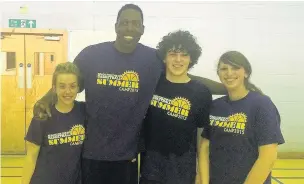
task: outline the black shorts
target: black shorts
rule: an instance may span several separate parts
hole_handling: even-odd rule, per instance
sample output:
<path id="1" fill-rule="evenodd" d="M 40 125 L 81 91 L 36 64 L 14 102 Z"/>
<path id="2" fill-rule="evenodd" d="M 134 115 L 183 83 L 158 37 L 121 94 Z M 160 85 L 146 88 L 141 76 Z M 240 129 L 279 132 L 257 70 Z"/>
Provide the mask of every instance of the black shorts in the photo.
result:
<path id="1" fill-rule="evenodd" d="M 103 161 L 87 159 L 83 159 L 82 162 L 82 184 L 138 184 L 138 166 L 137 159 L 132 161 Z"/>

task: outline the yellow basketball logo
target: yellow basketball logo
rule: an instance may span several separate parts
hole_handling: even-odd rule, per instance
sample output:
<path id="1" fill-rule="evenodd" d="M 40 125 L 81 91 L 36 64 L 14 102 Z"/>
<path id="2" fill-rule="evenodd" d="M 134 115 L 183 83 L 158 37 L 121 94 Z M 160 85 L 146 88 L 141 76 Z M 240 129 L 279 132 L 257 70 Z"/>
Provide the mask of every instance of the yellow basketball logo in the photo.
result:
<path id="1" fill-rule="evenodd" d="M 128 71 L 124 72 L 121 76 L 121 80 L 128 81 L 139 81 L 139 77 L 137 73 L 133 71 Z"/>
<path id="2" fill-rule="evenodd" d="M 84 135 L 85 133 L 85 128 L 81 125 L 76 125 L 72 127 L 70 133 L 71 131 L 71 135 Z"/>
<path id="3" fill-rule="evenodd" d="M 188 102 L 190 101 L 186 99 L 181 97 L 176 97 L 178 98 L 174 98 L 171 102 L 171 104 L 175 106 L 186 110 L 190 110 L 191 106 L 190 102 Z"/>
<path id="4" fill-rule="evenodd" d="M 243 113 L 239 113 L 232 115 L 228 117 L 228 119 L 230 122 L 234 122 L 245 123 L 247 122 L 247 116 Z"/>

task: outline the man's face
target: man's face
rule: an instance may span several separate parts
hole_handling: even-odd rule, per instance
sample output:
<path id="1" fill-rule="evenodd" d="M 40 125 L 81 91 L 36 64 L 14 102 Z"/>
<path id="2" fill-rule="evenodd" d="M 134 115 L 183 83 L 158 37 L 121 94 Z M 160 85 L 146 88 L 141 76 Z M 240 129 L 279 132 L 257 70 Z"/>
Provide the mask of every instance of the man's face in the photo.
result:
<path id="1" fill-rule="evenodd" d="M 139 11 L 132 9 L 126 9 L 121 12 L 119 19 L 118 17 L 118 19 L 116 25 L 115 23 L 115 28 L 117 36 L 117 40 L 120 47 L 128 49 L 129 48 L 135 48 L 141 37 L 144 32 L 144 24 L 143 26 L 141 15 Z"/>

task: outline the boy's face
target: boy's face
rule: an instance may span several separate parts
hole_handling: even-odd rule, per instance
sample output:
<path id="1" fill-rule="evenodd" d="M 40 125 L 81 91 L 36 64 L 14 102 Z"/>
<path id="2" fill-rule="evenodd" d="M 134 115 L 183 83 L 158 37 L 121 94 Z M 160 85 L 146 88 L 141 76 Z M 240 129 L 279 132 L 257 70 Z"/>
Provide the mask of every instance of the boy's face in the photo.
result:
<path id="1" fill-rule="evenodd" d="M 175 76 L 180 76 L 186 74 L 187 74 L 191 60 L 190 55 L 185 51 L 181 51 L 174 49 L 167 51 L 167 53 L 165 59 L 166 68 L 166 72 L 171 74 Z"/>
<path id="2" fill-rule="evenodd" d="M 62 103 L 66 105 L 69 105 L 73 103 L 76 97 L 79 90 L 77 76 L 73 74 L 59 74 L 57 77 L 55 88 L 54 88 L 57 95 L 58 101 L 58 103 Z"/>

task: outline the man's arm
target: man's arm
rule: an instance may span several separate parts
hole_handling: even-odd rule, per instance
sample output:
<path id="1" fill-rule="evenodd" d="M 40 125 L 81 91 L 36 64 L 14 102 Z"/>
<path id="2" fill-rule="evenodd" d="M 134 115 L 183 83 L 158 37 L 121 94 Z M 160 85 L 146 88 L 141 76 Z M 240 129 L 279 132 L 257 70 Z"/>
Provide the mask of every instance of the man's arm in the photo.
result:
<path id="1" fill-rule="evenodd" d="M 35 119 L 41 120 L 45 120 L 49 117 L 51 117 L 51 114 L 50 107 L 57 102 L 57 98 L 56 93 L 55 94 L 51 88 L 42 98 L 35 103 L 33 110 L 33 114 Z"/>
<path id="2" fill-rule="evenodd" d="M 227 91 L 222 83 L 217 82 L 209 79 L 198 76 L 193 75 L 189 74 L 187 75 L 192 79 L 200 81 L 208 88 L 213 95 L 226 95 L 227 93 Z"/>
<path id="3" fill-rule="evenodd" d="M 51 89 L 39 100 L 38 100 L 34 106 L 33 110 L 34 118 L 37 119 L 44 120 L 51 116 L 50 107 L 57 102 L 57 97 L 55 92 Z M 78 68 L 80 72 L 79 81 L 79 93 L 83 91 L 84 89 L 84 85 L 83 70 L 82 72 L 86 60 L 88 56 L 87 55 L 87 48 L 83 49 L 76 57 L 73 62 Z"/>
<path id="4" fill-rule="evenodd" d="M 56 104 L 57 100 L 57 96 L 53 89 L 50 89 L 44 96 L 35 103 L 33 110 L 34 119 L 45 120 L 49 117 L 51 117 L 51 113 L 50 108 L 52 105 Z M 79 78 L 79 93 L 83 91 L 84 87 L 83 86 L 83 79 L 81 75 Z"/>
<path id="5" fill-rule="evenodd" d="M 35 103 L 33 110 L 34 118 L 40 120 L 45 120 L 49 117 L 51 117 L 51 113 L 50 108 L 52 105 L 56 104 L 57 100 L 57 96 L 53 89 L 50 89 L 44 96 Z M 84 88 L 82 75 L 79 78 L 79 91 L 78 93 L 82 92 Z"/>

